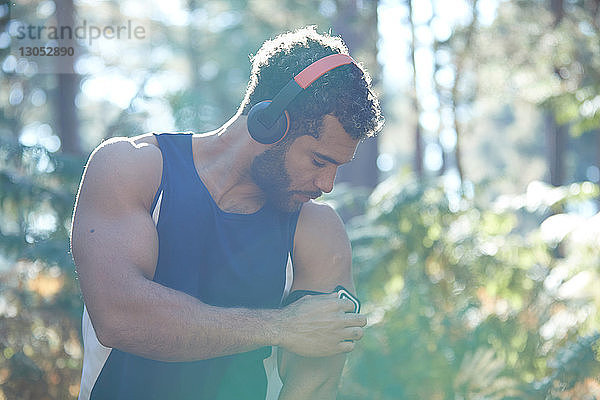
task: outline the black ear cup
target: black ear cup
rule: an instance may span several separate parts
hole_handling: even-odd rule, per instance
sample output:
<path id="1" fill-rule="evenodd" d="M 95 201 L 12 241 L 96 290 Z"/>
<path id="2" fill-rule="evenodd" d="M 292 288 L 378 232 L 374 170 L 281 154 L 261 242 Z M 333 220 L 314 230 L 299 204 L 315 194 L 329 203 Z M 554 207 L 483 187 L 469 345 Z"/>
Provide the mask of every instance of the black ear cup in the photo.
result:
<path id="1" fill-rule="evenodd" d="M 284 111 L 273 125 L 269 127 L 261 121 L 261 114 L 270 104 L 272 100 L 268 100 L 257 103 L 250 109 L 247 119 L 247 128 L 252 138 L 258 142 L 264 144 L 272 144 L 278 142 L 286 135 L 289 128 L 289 117 L 286 110 Z"/>

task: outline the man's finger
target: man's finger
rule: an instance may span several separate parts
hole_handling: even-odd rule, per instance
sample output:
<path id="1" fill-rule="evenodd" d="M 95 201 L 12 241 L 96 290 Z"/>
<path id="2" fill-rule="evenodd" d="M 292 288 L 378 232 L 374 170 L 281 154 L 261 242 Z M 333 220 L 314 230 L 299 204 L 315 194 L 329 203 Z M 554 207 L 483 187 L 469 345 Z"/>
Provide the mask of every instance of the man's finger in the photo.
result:
<path id="1" fill-rule="evenodd" d="M 355 347 L 355 343 L 352 341 L 343 341 L 339 343 L 339 346 L 342 352 L 346 352 L 347 353 L 352 351 Z"/>
<path id="2" fill-rule="evenodd" d="M 366 316 L 358 314 L 350 314 L 350 313 L 346 315 L 346 326 L 350 327 L 354 326 L 363 327 L 367 324 L 367 320 Z"/>
<path id="3" fill-rule="evenodd" d="M 345 334 L 344 339 L 348 340 L 352 340 L 354 341 L 359 340 L 364 336 L 364 332 L 363 328 L 359 327 L 353 327 L 351 328 L 346 328 L 345 330 Z"/>

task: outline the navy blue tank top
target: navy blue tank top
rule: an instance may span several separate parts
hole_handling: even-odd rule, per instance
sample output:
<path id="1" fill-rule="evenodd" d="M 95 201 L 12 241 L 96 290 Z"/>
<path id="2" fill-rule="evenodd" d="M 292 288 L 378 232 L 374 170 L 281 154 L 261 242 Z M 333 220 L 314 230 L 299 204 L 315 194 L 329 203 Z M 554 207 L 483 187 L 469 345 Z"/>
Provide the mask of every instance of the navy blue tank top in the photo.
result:
<path id="1" fill-rule="evenodd" d="M 193 162 L 191 133 L 155 133 L 163 156 L 163 170 L 161 182 L 152 204 L 151 213 L 158 213 L 157 228 L 159 243 L 158 260 L 153 281 L 186 293 L 207 304 L 223 307 L 270 308 L 280 307 L 286 279 L 286 266 L 293 244 L 293 239 L 299 212 L 288 213 L 277 210 L 268 205 L 251 214 L 240 214 L 225 212 L 218 207 L 197 173 Z M 268 346 L 254 351 L 206 360 L 190 362 L 165 362 L 147 359 L 113 348 L 91 392 L 91 399 L 196 399 L 219 400 L 232 399 L 265 400 L 267 383 L 263 360 L 271 354 Z"/>

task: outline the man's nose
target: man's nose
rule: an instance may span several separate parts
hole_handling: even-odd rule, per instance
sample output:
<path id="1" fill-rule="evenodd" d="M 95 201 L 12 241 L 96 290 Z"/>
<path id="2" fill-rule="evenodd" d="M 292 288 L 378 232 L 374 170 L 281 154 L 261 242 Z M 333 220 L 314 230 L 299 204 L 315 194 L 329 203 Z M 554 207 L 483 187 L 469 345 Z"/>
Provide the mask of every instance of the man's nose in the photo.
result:
<path id="1" fill-rule="evenodd" d="M 322 192 L 327 193 L 331 192 L 333 189 L 335 179 L 337 171 L 337 167 L 333 166 L 325 169 L 317 178 L 316 185 Z"/>

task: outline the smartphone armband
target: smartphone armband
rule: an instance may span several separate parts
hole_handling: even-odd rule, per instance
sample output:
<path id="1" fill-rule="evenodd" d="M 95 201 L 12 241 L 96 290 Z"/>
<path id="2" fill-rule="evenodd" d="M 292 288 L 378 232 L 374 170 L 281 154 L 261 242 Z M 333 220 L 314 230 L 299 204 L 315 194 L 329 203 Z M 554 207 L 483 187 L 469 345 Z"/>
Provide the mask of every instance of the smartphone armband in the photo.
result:
<path id="1" fill-rule="evenodd" d="M 338 285 L 333 292 L 337 292 L 339 298 L 345 298 L 351 301 L 354 305 L 354 309 L 353 313 L 360 313 L 361 304 L 359 300 L 348 291 L 347 289 L 340 285 Z M 290 293 L 281 306 L 286 306 L 296 301 L 302 297 L 306 295 L 311 295 L 328 294 L 325 292 L 320 292 L 308 290 L 297 290 Z"/>

